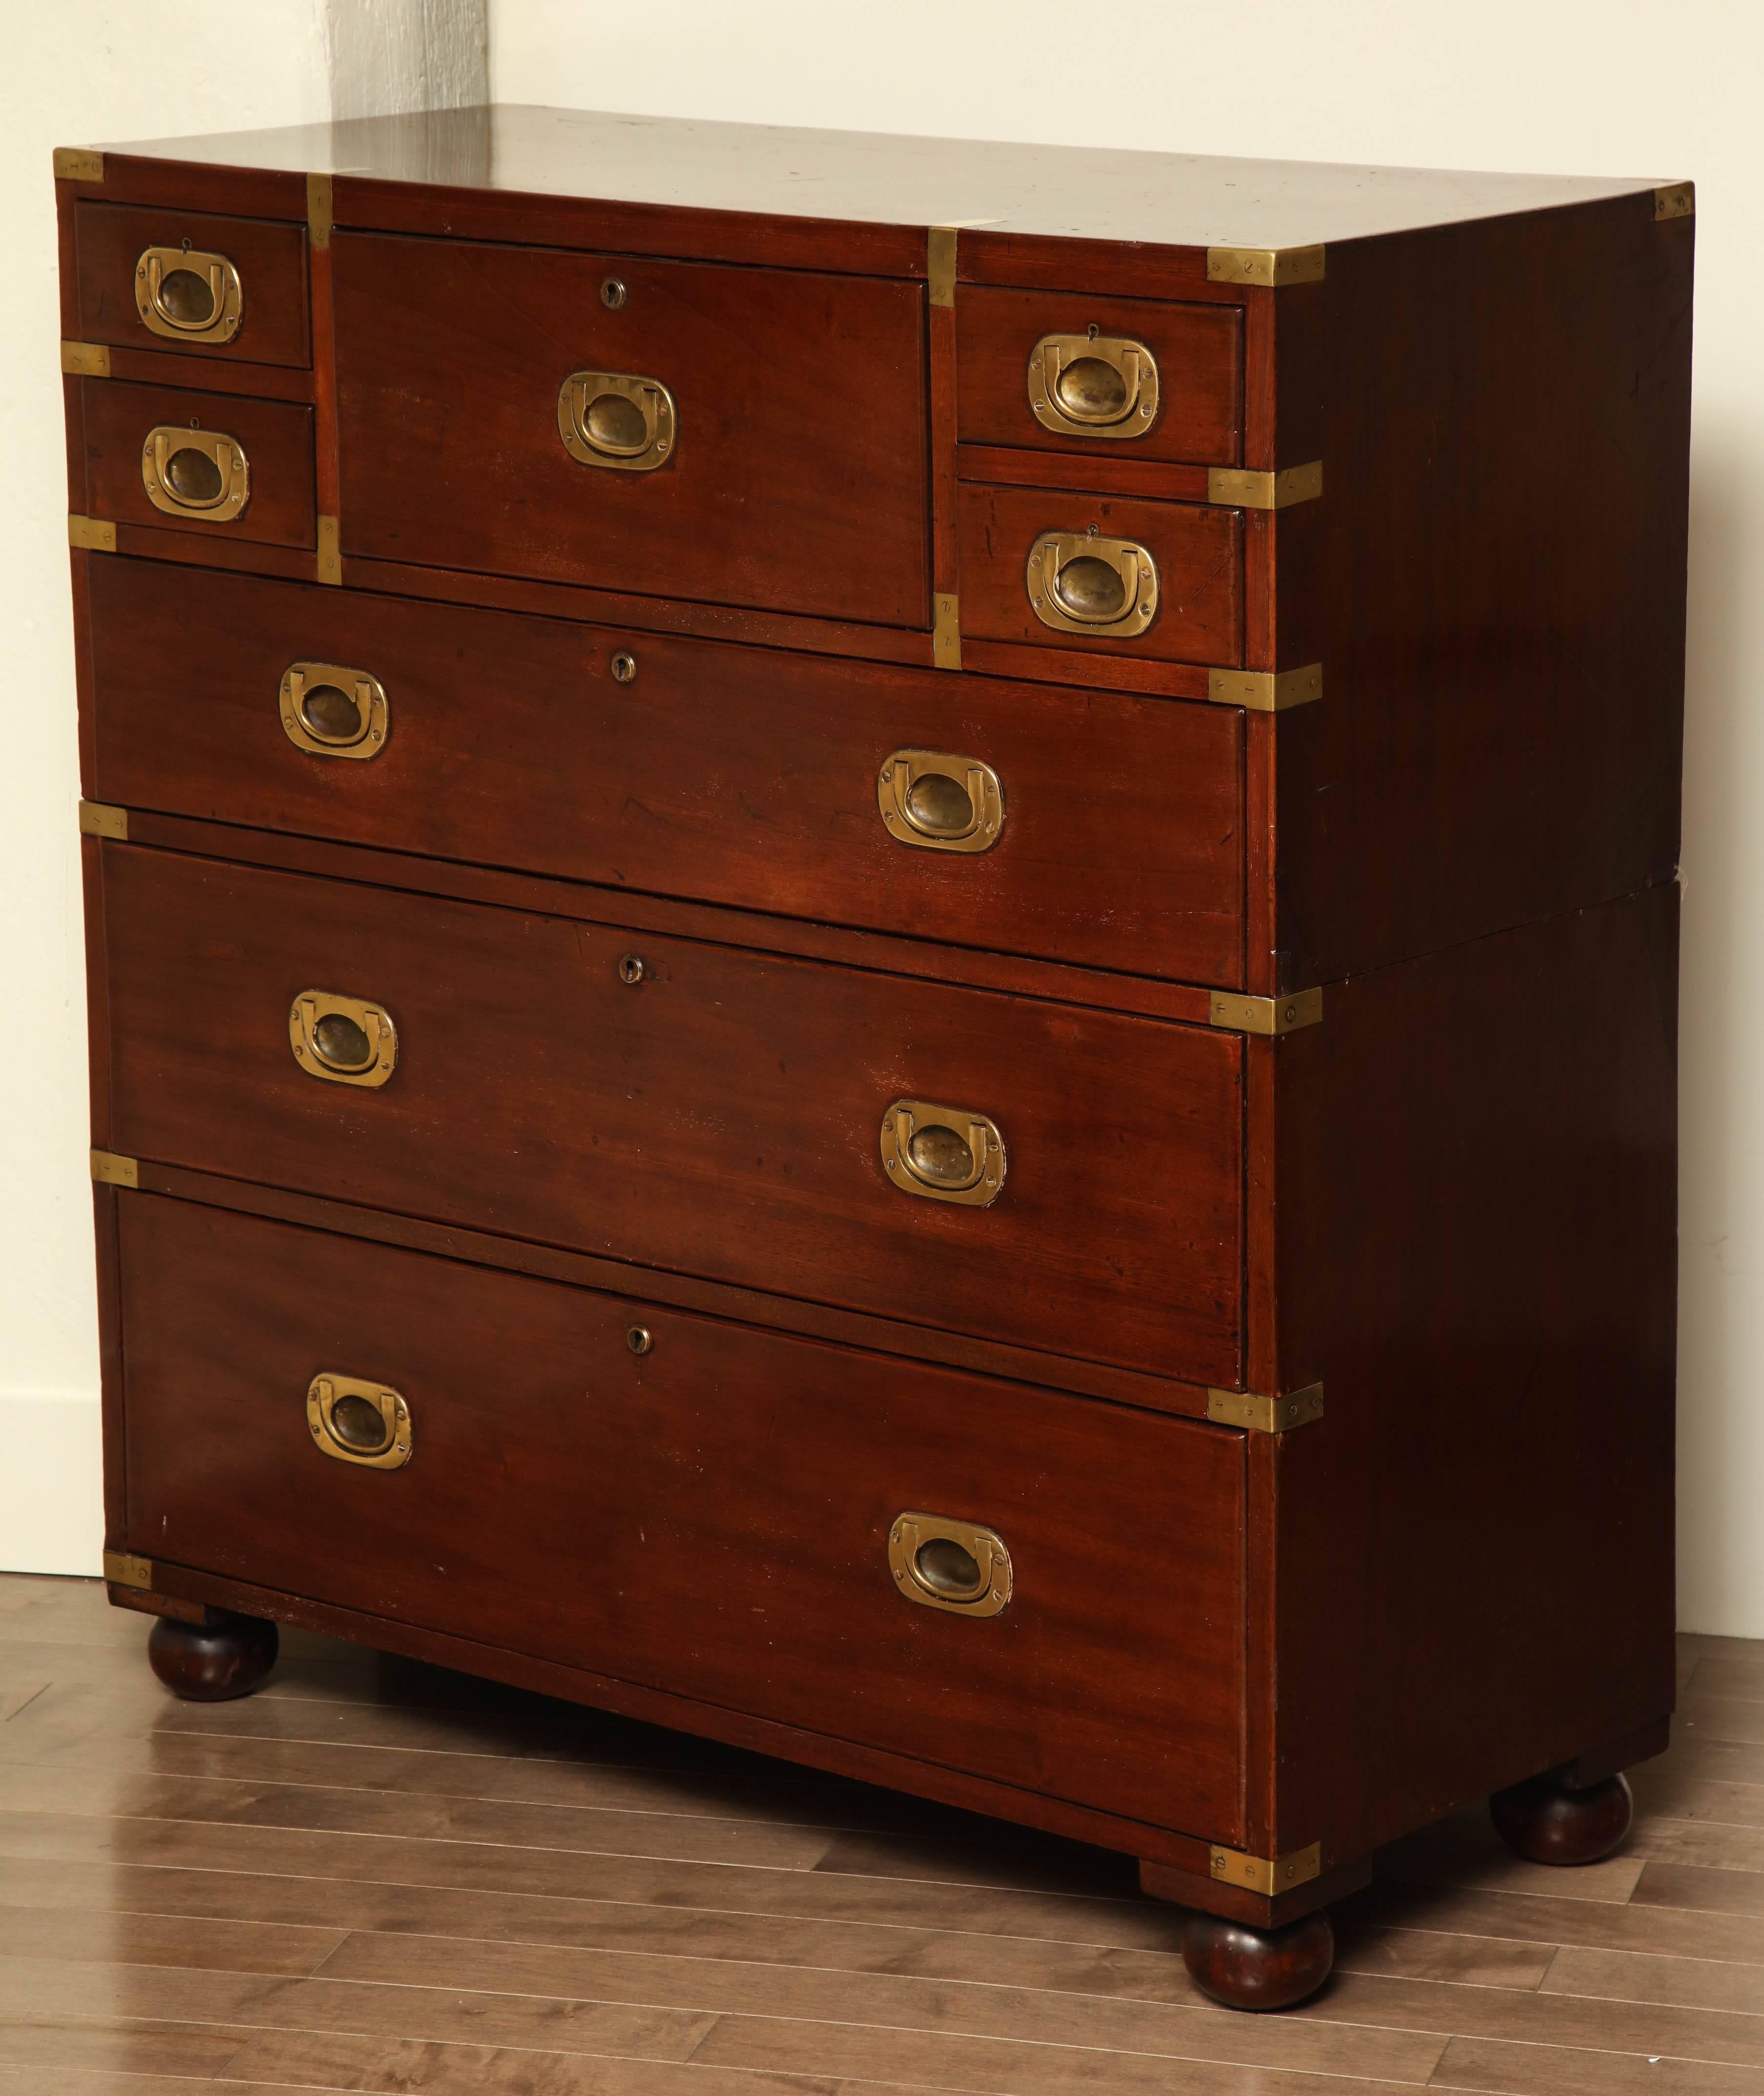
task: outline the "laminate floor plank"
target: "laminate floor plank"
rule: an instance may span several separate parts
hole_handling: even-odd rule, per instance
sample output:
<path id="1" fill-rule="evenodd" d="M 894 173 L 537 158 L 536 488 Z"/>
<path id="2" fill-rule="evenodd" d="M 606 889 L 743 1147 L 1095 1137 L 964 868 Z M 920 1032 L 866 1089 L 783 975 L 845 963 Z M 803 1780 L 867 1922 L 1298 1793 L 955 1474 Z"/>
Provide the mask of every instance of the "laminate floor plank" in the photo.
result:
<path id="1" fill-rule="evenodd" d="M 1485 1886 L 1560 1897 L 1565 1875 L 1560 1869 L 1517 1859 L 1502 1843 L 1483 1813 L 1465 1813 L 1443 1820 L 1380 1851 L 1375 1872 L 1382 1879 L 1474 1889 Z M 1576 1868 L 1573 1874 L 1575 1897 L 1622 1904 L 1629 1899 L 1644 1865 L 1627 1848 L 1610 1858 Z"/>
<path id="2" fill-rule="evenodd" d="M 1744 1648 L 1743 1640 L 1732 1640 L 1732 1649 L 1696 1656 L 1688 1685 L 1696 1695 L 1746 1698 L 1764 1703 L 1764 1654 Z"/>
<path id="3" fill-rule="evenodd" d="M 378 2058 L 362 2062 L 344 2056 L 327 2070 L 324 2055 L 314 2050 L 314 2072 L 347 2072 L 348 2081 L 277 2082 L 255 2075 L 251 2058 L 231 2063 L 225 2076 L 200 2084 L 200 2096 L 311 2096 L 314 2089 L 343 2089 L 400 2096 L 420 2089 L 423 2096 L 909 2096 L 901 2085 L 846 2081 L 644 2062 L 486 2050 L 477 2046 L 380 2047 Z M 199 2096 L 185 2078 L 87 2071 L 0 2068 L 0 2096 Z"/>
<path id="4" fill-rule="evenodd" d="M 237 2056 L 250 2033 L 205 2025 L 186 2025 L 168 2020 L 72 2018 L 51 2008 L 40 2013 L 21 2008 L 0 2011 L 0 2065 L 27 2075 L 56 2069 L 133 2075 L 159 2075 L 206 2083 Z"/>
<path id="5" fill-rule="evenodd" d="M 1682 1700 L 1674 1722 L 1682 1729 L 1695 1736 L 1737 1743 L 1764 1744 L 1764 1699 L 1705 1692 L 1694 1687 Z"/>
<path id="6" fill-rule="evenodd" d="M 1723 1782 L 1666 1771 L 1656 1775 L 1644 1768 L 1633 1772 L 1632 1786 L 1638 1808 L 1650 1818 L 1701 1821 L 1753 1830 L 1764 1829 L 1764 1785 Z"/>
<path id="7" fill-rule="evenodd" d="M 1598 2050 L 1540 2047 L 1454 2037 L 1428 2085 L 1429 2089 L 1479 2092 L 1479 2096 L 1764 2096 L 1764 2072 L 1665 2056 L 1623 2057 Z"/>
<path id="8" fill-rule="evenodd" d="M 280 1922 L 159 1915 L 135 1911 L 0 1904 L 0 1958 L 184 1965 L 238 1972 L 299 1975 L 312 1974 L 347 1939 L 346 1931 Z"/>
<path id="9" fill-rule="evenodd" d="M 1730 2011 L 1750 2018 L 1764 2018 L 1764 1969 L 1752 1964 L 1644 1953 L 1565 1947 L 1559 1952 L 1543 1983 L 1544 1991 L 1627 2003 L 1651 2003 Z"/>
<path id="10" fill-rule="evenodd" d="M 1704 1912 L 1764 1916 L 1764 1873 L 1651 1861 L 1645 1866 L 1631 1899 L 1637 1906 L 1665 1906 Z"/>
<path id="11" fill-rule="evenodd" d="M 1439 1929 L 1451 1940 L 1484 1936 L 1508 1940 L 1540 1939 L 1554 1945 L 1614 1950 L 1646 1950 L 1662 1954 L 1764 1966 L 1764 1919 L 1631 1902 L 1622 1906 L 1573 1897 L 1382 1882 L 1355 1896 L 1343 1909 L 1369 1926 L 1386 1926 L 1412 1932 Z"/>

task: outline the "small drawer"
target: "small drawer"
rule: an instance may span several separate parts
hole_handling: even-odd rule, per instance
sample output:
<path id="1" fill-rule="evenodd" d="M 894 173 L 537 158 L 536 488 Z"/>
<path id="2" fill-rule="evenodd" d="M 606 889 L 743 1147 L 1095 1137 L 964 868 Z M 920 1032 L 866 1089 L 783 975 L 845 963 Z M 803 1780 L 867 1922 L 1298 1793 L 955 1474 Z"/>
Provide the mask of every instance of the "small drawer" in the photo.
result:
<path id="1" fill-rule="evenodd" d="M 79 340 L 258 364 L 303 367 L 311 364 L 306 229 L 299 225 L 162 208 L 115 205 L 82 200 L 76 207 Z"/>
<path id="2" fill-rule="evenodd" d="M 1227 988 L 1240 983 L 1242 950 L 1242 715 L 1234 710 L 643 635 L 622 637 L 584 625 L 121 558 L 93 563 L 88 585 L 97 737 L 95 796 L 116 803 L 483 863 Z M 186 664 L 175 690 L 164 675 L 172 658 Z"/>
<path id="3" fill-rule="evenodd" d="M 373 887 L 107 843 L 103 847 L 111 1023 L 111 1146 L 121 1151 L 979 1335 L 1223 1386 L 1238 1382 L 1242 1282 L 1242 1038 L 1234 1034 Z"/>
<path id="4" fill-rule="evenodd" d="M 1206 1426 L 806 1340 L 143 1194 L 120 1199 L 129 1543 L 145 1553 L 225 1577 L 570 1665 L 1234 1845 L 1241 1839 L 1240 1743 L 1244 1703 L 1244 1437 Z"/>
<path id="5" fill-rule="evenodd" d="M 915 628 L 930 626 L 924 287 L 919 283 L 339 232 L 334 240 L 343 553 L 465 570 L 532 577 L 620 592 Z"/>
<path id="6" fill-rule="evenodd" d="M 118 522 L 298 548 L 313 548 L 316 540 L 312 411 L 306 406 L 156 386 L 90 379 L 81 381 L 86 480 L 85 514 Z"/>
<path id="7" fill-rule="evenodd" d="M 1239 512 L 1223 507 L 1101 497 L 1067 492 L 966 485 L 959 491 L 960 619 L 964 636 L 1216 666 L 1236 666 L 1242 651 L 1242 529 Z"/>
<path id="8" fill-rule="evenodd" d="M 957 295 L 958 437 L 966 443 L 1059 452 L 1090 452 L 1101 457 L 1229 466 L 1240 462 L 1242 440 L 1242 325 L 1237 308 L 1189 306 L 1068 294 L 963 286 Z"/>

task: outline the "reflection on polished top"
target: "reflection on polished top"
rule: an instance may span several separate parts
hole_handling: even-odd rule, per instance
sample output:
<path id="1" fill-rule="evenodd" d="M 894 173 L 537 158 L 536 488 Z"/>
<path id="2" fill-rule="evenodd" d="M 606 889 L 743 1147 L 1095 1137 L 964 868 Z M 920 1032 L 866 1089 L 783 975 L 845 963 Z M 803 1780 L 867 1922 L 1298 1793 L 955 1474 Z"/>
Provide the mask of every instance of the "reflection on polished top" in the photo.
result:
<path id="1" fill-rule="evenodd" d="M 1000 232 L 1182 246 L 1303 247 L 1624 195 L 1653 187 L 1656 178 L 1612 179 L 1405 169 L 789 129 L 503 104 L 107 146 L 105 151 L 216 165 L 811 218 L 993 229 Z"/>

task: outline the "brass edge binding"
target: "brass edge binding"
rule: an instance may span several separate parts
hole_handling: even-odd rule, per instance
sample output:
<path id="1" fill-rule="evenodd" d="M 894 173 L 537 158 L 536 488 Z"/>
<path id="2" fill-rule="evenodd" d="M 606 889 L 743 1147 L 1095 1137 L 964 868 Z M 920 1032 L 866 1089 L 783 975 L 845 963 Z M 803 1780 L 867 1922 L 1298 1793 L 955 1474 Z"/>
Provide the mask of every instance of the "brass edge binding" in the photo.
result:
<path id="1" fill-rule="evenodd" d="M 340 585 L 343 580 L 340 548 L 340 523 L 338 517 L 321 515 L 317 519 L 317 579 L 322 583 Z"/>
<path id="2" fill-rule="evenodd" d="M 1323 465 L 1321 460 L 1277 472 L 1219 468 L 1209 468 L 1207 500 L 1215 504 L 1274 511 L 1321 497 L 1323 492 Z"/>
<path id="3" fill-rule="evenodd" d="M 107 1583 L 149 1592 L 152 1591 L 154 1567 L 151 1561 L 140 1556 L 107 1551 L 103 1553 L 103 1575 Z"/>
<path id="4" fill-rule="evenodd" d="M 81 799 L 78 805 L 78 824 L 81 834 L 125 841 L 129 838 L 128 813 L 126 808 Z"/>
<path id="5" fill-rule="evenodd" d="M 1268 1896 L 1290 1889 L 1321 1875 L 1321 1844 L 1314 1842 L 1307 1848 L 1269 1860 L 1212 1845 L 1210 1852 L 1210 1875 L 1217 1880 Z"/>
<path id="6" fill-rule="evenodd" d="M 1685 181 L 1656 189 L 1653 194 L 1654 216 L 1656 222 L 1695 216 L 1695 184 Z"/>
<path id="7" fill-rule="evenodd" d="M 52 151 L 54 177 L 58 180 L 101 183 L 104 181 L 104 157 L 102 152 L 85 149 L 57 147 Z"/>
<path id="8" fill-rule="evenodd" d="M 958 671 L 962 668 L 958 596 L 954 594 L 938 593 L 934 596 L 933 659 L 935 667 Z"/>
<path id="9" fill-rule="evenodd" d="M 98 1149 L 90 1151 L 90 1174 L 94 1183 L 138 1190 L 138 1164 L 133 1158 Z"/>
<path id="10" fill-rule="evenodd" d="M 1320 1382 L 1280 1395 L 1266 1395 L 1208 1388 L 1207 1417 L 1213 1422 L 1259 1432 L 1280 1434 L 1308 1424 L 1324 1417 L 1324 1386 Z"/>
<path id="11" fill-rule="evenodd" d="M 1319 986 L 1277 999 L 1216 990 L 1212 993 L 1209 1024 L 1214 1027 L 1260 1036 L 1278 1036 L 1321 1022 L 1323 989 Z"/>
<path id="12" fill-rule="evenodd" d="M 950 308 L 954 307 L 956 267 L 957 229 L 951 227 L 932 227 L 928 229 L 927 271 L 929 303 L 932 307 Z"/>
<path id="13" fill-rule="evenodd" d="M 1239 705 L 1259 712 L 1277 713 L 1321 699 L 1323 694 L 1323 669 L 1321 663 L 1315 663 L 1282 673 L 1212 669 L 1209 672 L 1208 700 L 1216 703 Z"/>
<path id="14" fill-rule="evenodd" d="M 1325 248 L 1321 244 L 1286 249 L 1208 247 L 1207 273 L 1209 282 L 1242 284 L 1271 288 L 1322 280 L 1325 274 Z"/>
<path id="15" fill-rule="evenodd" d="M 68 521 L 68 541 L 71 547 L 84 550 L 112 553 L 116 551 L 116 527 L 113 522 L 90 518 L 82 515 L 70 513 Z"/>
<path id="16" fill-rule="evenodd" d="M 97 378 L 108 378 L 111 374 L 110 351 L 107 346 L 64 340 L 60 344 L 61 369 L 64 374 Z"/>
<path id="17" fill-rule="evenodd" d="M 330 174 L 308 173 L 306 181 L 309 244 L 315 249 L 328 249 L 334 225 L 333 178 Z"/>

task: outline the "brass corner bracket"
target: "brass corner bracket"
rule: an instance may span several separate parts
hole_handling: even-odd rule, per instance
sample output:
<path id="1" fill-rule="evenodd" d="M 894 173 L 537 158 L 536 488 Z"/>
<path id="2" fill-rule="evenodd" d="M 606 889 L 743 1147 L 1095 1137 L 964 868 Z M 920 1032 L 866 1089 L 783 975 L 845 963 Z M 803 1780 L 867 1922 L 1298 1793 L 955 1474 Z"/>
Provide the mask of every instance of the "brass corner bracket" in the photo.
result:
<path id="1" fill-rule="evenodd" d="M 1211 702 L 1237 705 L 1258 712 L 1277 713 L 1321 699 L 1323 694 L 1323 667 L 1319 662 L 1282 673 L 1211 669 L 1207 696 Z"/>
<path id="2" fill-rule="evenodd" d="M 1654 217 L 1657 222 L 1695 216 L 1695 186 L 1693 182 L 1683 181 L 1655 189 L 1653 194 Z"/>
<path id="3" fill-rule="evenodd" d="M 956 228 L 934 226 L 928 229 L 927 276 L 929 304 L 934 308 L 954 308 L 958 232 Z"/>
<path id="4" fill-rule="evenodd" d="M 64 374 L 97 378 L 108 378 L 111 374 L 110 350 L 107 345 L 88 343 L 63 339 L 60 345 L 61 369 Z"/>
<path id="5" fill-rule="evenodd" d="M 1266 1395 L 1208 1388 L 1207 1418 L 1213 1422 L 1258 1432 L 1279 1434 L 1311 1423 L 1324 1417 L 1324 1386 L 1319 1382 L 1279 1395 Z"/>
<path id="6" fill-rule="evenodd" d="M 1325 275 L 1325 248 L 1320 244 L 1286 249 L 1215 247 L 1207 248 L 1207 275 L 1210 282 L 1273 288 L 1321 280 Z"/>
<path id="7" fill-rule="evenodd" d="M 952 593 L 938 593 L 934 596 L 933 663 L 937 668 L 958 671 L 962 666 L 958 596 Z"/>
<path id="8" fill-rule="evenodd" d="M 116 552 L 116 526 L 113 522 L 70 513 L 68 519 L 68 544 L 74 548 L 111 553 Z"/>
<path id="9" fill-rule="evenodd" d="M 325 250 L 329 247 L 334 225 L 333 177 L 330 174 L 308 173 L 306 181 L 309 246 L 315 249 Z"/>
<path id="10" fill-rule="evenodd" d="M 126 841 L 129 835 L 127 809 L 82 799 L 78 803 L 78 825 L 81 834 Z"/>
<path id="11" fill-rule="evenodd" d="M 1212 994 L 1208 1023 L 1213 1027 L 1260 1036 L 1277 1036 L 1321 1023 L 1323 1016 L 1323 989 L 1319 986 L 1277 999 L 1216 990 Z"/>
<path id="12" fill-rule="evenodd" d="M 147 1592 L 152 1591 L 154 1567 L 151 1561 L 137 1555 L 107 1551 L 103 1553 L 103 1575 L 108 1583 Z"/>
<path id="13" fill-rule="evenodd" d="M 104 181 L 104 158 L 103 153 L 88 149 L 53 148 L 52 161 L 55 180 L 101 183 Z"/>
<path id="14" fill-rule="evenodd" d="M 138 1164 L 136 1159 L 98 1149 L 90 1151 L 90 1168 L 92 1182 L 130 1189 L 138 1189 Z"/>
<path id="15" fill-rule="evenodd" d="M 1209 468 L 1207 500 L 1212 504 L 1276 511 L 1323 496 L 1323 462 L 1319 460 L 1277 472 L 1220 468 Z"/>
<path id="16" fill-rule="evenodd" d="M 1210 1875 L 1214 1880 L 1267 1896 L 1283 1892 L 1313 1880 L 1321 1875 L 1321 1844 L 1314 1843 L 1306 1848 L 1276 1858 L 1261 1858 L 1213 1845 L 1210 1851 Z"/>

